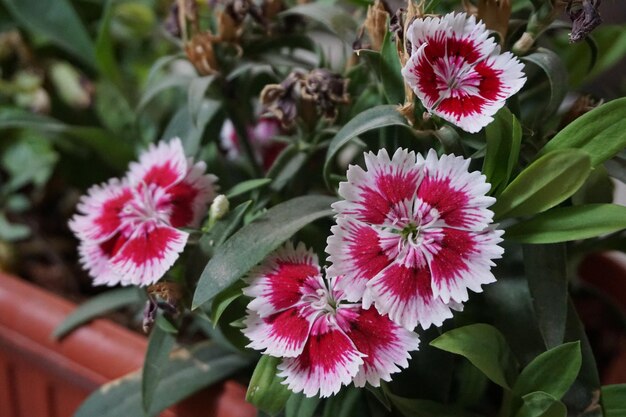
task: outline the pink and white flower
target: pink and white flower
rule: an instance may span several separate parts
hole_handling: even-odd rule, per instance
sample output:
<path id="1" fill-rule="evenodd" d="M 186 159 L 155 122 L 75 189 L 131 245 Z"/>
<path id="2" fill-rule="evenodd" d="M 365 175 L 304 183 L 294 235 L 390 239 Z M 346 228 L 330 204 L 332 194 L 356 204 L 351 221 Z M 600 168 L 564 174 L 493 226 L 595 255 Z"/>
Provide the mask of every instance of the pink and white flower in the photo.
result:
<path id="1" fill-rule="evenodd" d="M 69 226 L 80 241 L 79 249 L 80 261 L 94 279 L 94 285 L 149 285 L 159 280 L 173 264 L 183 250 L 187 241 L 188 233 L 177 229 L 181 227 L 196 227 L 204 215 L 208 205 L 214 196 L 216 176 L 205 174 L 206 166 L 203 161 L 195 164 L 185 156 L 181 141 L 177 138 L 167 143 L 153 145 L 140 156 L 139 162 L 132 163 L 126 178 L 122 180 L 114 179 L 91 188 L 78 204 L 78 213 L 70 221 Z"/>
<path id="2" fill-rule="evenodd" d="M 257 162 L 262 165 L 265 170 L 269 169 L 278 155 L 287 146 L 282 142 L 276 141 L 275 138 L 281 133 L 280 122 L 274 118 L 263 117 L 258 120 L 256 124 L 247 127 L 247 134 Z M 241 157 L 242 153 L 240 141 L 233 124 L 231 120 L 225 120 L 220 133 L 220 145 L 226 152 L 228 159 L 235 160 Z"/>
<path id="3" fill-rule="evenodd" d="M 340 286 L 349 301 L 357 301 L 362 298 L 364 308 L 374 305 L 378 311 L 409 330 L 420 324 L 424 329 L 433 324 L 438 326 L 452 315 L 451 309 L 459 310 L 468 298 L 468 289 L 479 293 L 482 285 L 496 281 L 490 270 L 494 259 L 501 257 L 503 250 L 499 245 L 503 232 L 490 226 L 493 214 L 488 208 L 496 199 L 485 195 L 491 186 L 479 172 L 468 172 L 469 160 L 447 154 L 439 158 L 434 150 L 430 151 L 425 159 L 420 155 L 399 148 L 390 160 L 386 150 L 364 155 L 367 171 L 358 166 L 350 166 L 347 173 L 347 181 L 340 184 L 339 193 L 344 199 L 332 205 L 338 215 L 326 248 L 331 264 L 327 273 L 343 277 Z"/>
<path id="4" fill-rule="evenodd" d="M 401 71 L 405 79 L 427 110 L 471 133 L 477 132 L 494 120 L 492 116 L 504 105 L 506 99 L 520 90 L 526 80 L 522 71 L 523 65 L 510 52 L 500 53 L 500 47 L 493 39 L 482 21 L 477 22 L 474 16 L 468 16 L 464 13 L 451 13 L 441 17 L 429 17 L 417 19 L 407 29 L 407 39 L 411 45 L 410 58 Z"/>
<path id="5" fill-rule="evenodd" d="M 247 280 L 249 286 L 244 289 L 244 294 L 253 298 L 248 307 L 248 315 L 243 332 L 251 341 L 248 346 L 272 356 L 284 358 L 278 368 L 285 384 L 295 392 L 302 392 L 309 397 L 318 394 L 324 398 L 337 393 L 342 386 L 353 382 L 360 388 L 367 382 L 374 386 L 379 386 L 381 380 L 390 381 L 390 375 L 408 366 L 409 352 L 418 349 L 419 340 L 417 335 L 397 325 L 373 308 L 365 309 L 359 304 L 345 302 L 345 294 L 337 285 L 343 278 L 337 277 L 323 278 L 316 255 L 302 244 L 296 247 L 288 243 L 251 272 Z"/>

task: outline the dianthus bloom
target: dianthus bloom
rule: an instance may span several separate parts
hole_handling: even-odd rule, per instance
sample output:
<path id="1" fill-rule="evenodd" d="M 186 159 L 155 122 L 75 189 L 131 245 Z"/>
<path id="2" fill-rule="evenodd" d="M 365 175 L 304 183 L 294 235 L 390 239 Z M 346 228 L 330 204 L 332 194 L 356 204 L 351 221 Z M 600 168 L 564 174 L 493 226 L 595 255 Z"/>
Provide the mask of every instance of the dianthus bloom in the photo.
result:
<path id="1" fill-rule="evenodd" d="M 465 13 L 456 14 L 451 13 L 443 17 L 429 17 L 417 19 L 407 29 L 407 39 L 411 45 L 410 58 L 402 70 L 405 80 L 429 112 L 435 114 L 469 132 L 477 132 L 493 120 L 493 116 L 504 104 L 506 99 L 520 90 L 526 80 L 522 71 L 523 65 L 509 51 L 500 55 L 500 49 L 482 22 L 477 22 L 474 16 L 467 17 Z"/>
<path id="2" fill-rule="evenodd" d="M 249 140 L 257 162 L 261 164 L 265 170 L 269 169 L 280 152 L 285 148 L 285 144 L 274 139 L 281 133 L 280 124 L 278 120 L 274 118 L 263 117 L 258 120 L 256 124 L 248 127 L 247 132 Z M 227 157 L 232 160 L 240 158 L 242 153 L 240 140 L 231 120 L 226 120 L 223 125 L 220 134 L 220 145 L 226 152 Z"/>
<path id="3" fill-rule="evenodd" d="M 332 205 L 338 214 L 336 226 L 331 229 L 333 234 L 328 238 L 328 259 L 332 264 L 328 271 L 332 275 L 343 275 L 341 286 L 349 301 L 358 301 L 362 296 L 364 309 L 374 305 L 380 313 L 408 329 L 412 329 L 419 323 L 424 329 L 432 324 L 441 325 L 444 320 L 452 316 L 451 308 L 459 309 L 468 298 L 468 289 L 481 292 L 481 285 L 496 281 L 490 270 L 493 259 L 501 257 L 503 249 L 498 246 L 503 232 L 490 227 L 493 214 L 488 208 L 495 200 L 485 195 L 490 186 L 479 172 L 468 172 L 469 160 L 445 154 L 440 159 L 432 149 L 425 159 L 420 155 L 399 148 L 390 160 L 386 150 L 364 155 L 367 171 L 358 166 L 350 166 L 347 173 L 347 182 L 340 183 L 339 194 L 345 199 Z"/>
<path id="4" fill-rule="evenodd" d="M 271 356 L 284 358 L 278 367 L 286 385 L 295 392 L 303 391 L 306 396 L 318 395 L 326 397 L 337 393 L 341 387 L 353 381 L 360 388 L 367 382 L 377 387 L 381 380 L 390 380 L 390 375 L 408 366 L 409 351 L 417 350 L 419 342 L 417 335 L 397 325 L 374 309 L 364 309 L 361 304 L 347 303 L 343 291 L 337 288 L 337 284 L 342 278 L 334 277 L 323 279 L 316 255 L 301 244 L 296 248 L 289 243 L 268 258 L 263 264 L 251 271 L 244 294 L 254 298 L 249 304 L 244 333 L 251 341 L 249 346 Z"/>
<path id="5" fill-rule="evenodd" d="M 139 162 L 132 163 L 125 179 L 111 179 L 106 183 L 90 188 L 77 207 L 78 213 L 70 221 L 69 226 L 80 241 L 79 250 L 81 262 L 94 279 L 94 285 L 149 285 L 159 280 L 175 261 L 186 244 L 188 233 L 176 228 L 197 226 L 206 212 L 207 206 L 214 197 L 214 183 L 217 177 L 205 174 L 206 166 L 204 162 L 193 163 L 185 157 L 181 141 L 177 138 L 167 143 L 152 146 L 140 156 Z"/>

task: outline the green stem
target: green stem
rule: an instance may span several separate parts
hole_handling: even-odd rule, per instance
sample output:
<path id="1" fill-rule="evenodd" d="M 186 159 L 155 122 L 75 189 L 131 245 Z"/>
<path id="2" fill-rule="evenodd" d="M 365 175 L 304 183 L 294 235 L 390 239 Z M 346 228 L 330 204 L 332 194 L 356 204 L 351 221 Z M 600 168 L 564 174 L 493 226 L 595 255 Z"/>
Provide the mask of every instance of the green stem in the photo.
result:
<path id="1" fill-rule="evenodd" d="M 511 391 L 507 389 L 505 389 L 503 395 L 502 401 L 500 409 L 498 413 L 498 417 L 509 417 L 510 415 L 511 410 L 512 400 L 513 399 Z"/>
<path id="2" fill-rule="evenodd" d="M 237 110 L 237 106 L 234 100 L 226 98 L 225 101 L 225 108 L 227 116 L 232 122 L 245 155 L 253 171 L 255 177 L 260 178 L 264 176 L 261 168 L 258 163 L 249 139 L 246 124 L 241 116 L 240 112 Z"/>

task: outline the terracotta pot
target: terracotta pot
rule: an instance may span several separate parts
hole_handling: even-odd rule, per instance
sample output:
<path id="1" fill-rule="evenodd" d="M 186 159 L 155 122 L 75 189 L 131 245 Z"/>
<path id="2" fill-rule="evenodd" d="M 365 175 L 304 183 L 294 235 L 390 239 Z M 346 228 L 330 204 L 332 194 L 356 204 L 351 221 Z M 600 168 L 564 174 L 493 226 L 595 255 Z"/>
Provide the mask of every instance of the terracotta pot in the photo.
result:
<path id="1" fill-rule="evenodd" d="M 626 333 L 621 322 L 615 318 L 616 312 L 611 310 L 606 303 L 595 297 L 594 299 L 582 300 L 576 304 L 588 335 L 595 334 L 596 346 L 592 346 L 600 367 L 601 378 L 603 384 L 615 384 L 626 383 Z M 619 252 L 605 252 L 588 255 L 580 264 L 578 270 L 579 276 L 585 284 L 592 288 L 618 308 L 622 317 L 626 317 L 626 254 Z"/>
<path id="2" fill-rule="evenodd" d="M 141 367 L 147 344 L 147 339 L 107 320 L 97 320 L 76 330 L 60 342 L 51 339 L 50 334 L 76 306 L 70 302 L 19 279 L 0 272 L 0 417 L 71 417 L 80 404 L 91 392 L 104 383 L 122 376 Z M 255 408 L 245 402 L 245 387 L 233 381 L 227 381 L 200 393 L 162 413 L 161 417 L 249 417 L 256 416 Z"/>

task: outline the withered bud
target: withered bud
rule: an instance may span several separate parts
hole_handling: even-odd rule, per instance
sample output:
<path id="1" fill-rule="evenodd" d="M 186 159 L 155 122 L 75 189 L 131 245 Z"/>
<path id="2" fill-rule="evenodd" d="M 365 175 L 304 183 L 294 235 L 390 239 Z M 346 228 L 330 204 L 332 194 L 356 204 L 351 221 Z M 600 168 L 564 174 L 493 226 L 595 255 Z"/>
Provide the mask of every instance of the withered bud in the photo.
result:
<path id="1" fill-rule="evenodd" d="M 164 29 L 175 37 L 182 37 L 185 41 L 188 37 L 188 24 L 190 27 L 193 33 L 198 33 L 199 29 L 197 3 L 193 0 L 175 0 L 170 7 L 168 14 L 163 23 Z"/>
<path id="2" fill-rule="evenodd" d="M 269 21 L 275 18 L 281 11 L 285 10 L 285 5 L 283 0 L 264 0 L 261 5 L 262 13 L 266 21 Z"/>
<path id="3" fill-rule="evenodd" d="M 599 7 L 602 0 L 569 0 L 566 9 L 566 11 L 572 21 L 572 30 L 569 36 L 569 41 L 572 43 L 577 42 L 583 39 L 595 28 L 602 23 L 602 19 L 599 13 Z"/>
<path id="4" fill-rule="evenodd" d="M 487 28 L 498 33 L 500 37 L 500 44 L 503 45 L 507 33 L 512 7 L 510 0 L 479 0 L 478 4 L 477 17 L 484 22 Z"/>
<path id="5" fill-rule="evenodd" d="M 394 37 L 393 38 L 395 41 L 401 44 L 404 42 L 404 12 L 407 11 L 403 8 L 398 8 L 395 13 L 391 16 L 390 21 L 389 29 L 392 33 Z"/>
<path id="6" fill-rule="evenodd" d="M 146 302 L 143 312 L 142 328 L 145 334 L 150 332 L 155 323 L 158 309 L 158 307 L 155 301 L 149 298 Z"/>
<path id="7" fill-rule="evenodd" d="M 218 37 L 220 41 L 227 42 L 236 42 L 239 38 L 242 32 L 242 25 L 235 20 L 231 15 L 225 11 L 217 12 L 218 30 Z"/>
<path id="8" fill-rule="evenodd" d="M 465 11 L 468 15 L 472 15 L 476 16 L 478 13 L 478 8 L 469 0 L 462 0 L 463 7 Z"/>
<path id="9" fill-rule="evenodd" d="M 182 298 L 182 293 L 180 285 L 176 283 L 164 281 L 148 286 L 147 289 L 148 295 L 155 300 L 158 306 L 165 311 L 172 314 L 177 313 L 180 302 Z"/>
<path id="10" fill-rule="evenodd" d="M 347 104 L 349 101 L 349 95 L 347 89 L 349 80 L 342 77 L 325 69 L 315 69 L 306 75 L 301 90 L 301 95 L 304 100 L 313 102 L 324 117 L 330 120 L 334 120 L 337 116 L 338 111 L 337 104 Z"/>
<path id="11" fill-rule="evenodd" d="M 214 53 L 213 44 L 215 37 L 209 33 L 197 33 L 185 46 L 185 51 L 190 61 L 194 66 L 200 75 L 210 75 L 218 72 L 217 64 Z"/>
<path id="12" fill-rule="evenodd" d="M 273 114 L 280 122 L 283 128 L 287 129 L 293 126 L 298 113 L 298 91 L 297 87 L 303 77 L 302 73 L 293 71 L 279 84 L 270 84 L 265 86 L 262 91 L 260 97 L 261 103 L 265 110 Z"/>
<path id="13" fill-rule="evenodd" d="M 380 51 L 387 31 L 387 19 L 389 14 L 383 0 L 376 0 L 374 4 L 368 6 L 367 15 L 364 23 L 364 27 L 369 37 L 373 51 Z"/>

